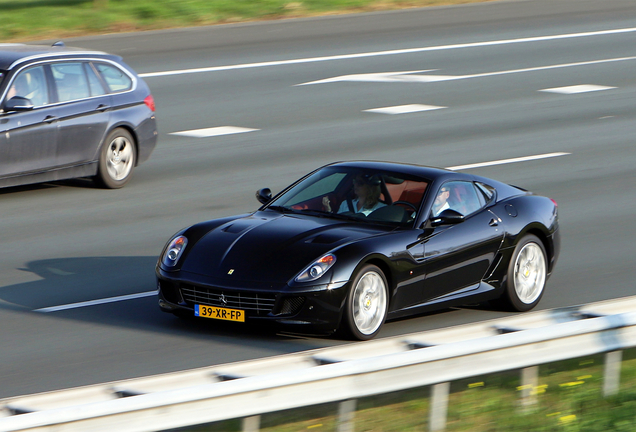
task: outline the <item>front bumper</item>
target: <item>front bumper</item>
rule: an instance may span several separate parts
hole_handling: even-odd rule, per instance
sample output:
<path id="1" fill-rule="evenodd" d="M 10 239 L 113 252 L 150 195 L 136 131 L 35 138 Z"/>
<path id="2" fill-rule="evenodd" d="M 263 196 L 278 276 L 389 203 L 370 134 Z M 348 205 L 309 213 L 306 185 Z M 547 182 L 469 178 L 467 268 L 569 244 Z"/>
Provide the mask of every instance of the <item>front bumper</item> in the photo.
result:
<path id="1" fill-rule="evenodd" d="M 241 310 L 245 312 L 246 322 L 269 322 L 293 331 L 305 333 L 329 333 L 335 331 L 339 325 L 347 293 L 348 282 L 335 284 L 301 287 L 291 287 L 286 284 L 276 287 L 262 283 L 252 283 L 234 286 L 220 283 L 203 282 L 194 275 L 185 274 L 181 272 L 170 273 L 157 268 L 156 273 L 160 310 L 180 315 L 194 315 L 194 304 Z"/>

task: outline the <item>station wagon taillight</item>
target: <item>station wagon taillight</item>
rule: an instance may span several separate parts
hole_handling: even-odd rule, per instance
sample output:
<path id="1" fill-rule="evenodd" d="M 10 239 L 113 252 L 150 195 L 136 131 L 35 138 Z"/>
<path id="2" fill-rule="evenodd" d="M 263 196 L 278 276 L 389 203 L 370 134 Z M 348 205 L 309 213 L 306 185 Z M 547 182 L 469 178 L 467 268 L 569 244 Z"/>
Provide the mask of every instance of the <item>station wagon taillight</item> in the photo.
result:
<path id="1" fill-rule="evenodd" d="M 144 100 L 144 102 L 148 107 L 150 110 L 154 112 L 155 110 L 155 104 L 154 99 L 152 95 L 148 95 Z"/>

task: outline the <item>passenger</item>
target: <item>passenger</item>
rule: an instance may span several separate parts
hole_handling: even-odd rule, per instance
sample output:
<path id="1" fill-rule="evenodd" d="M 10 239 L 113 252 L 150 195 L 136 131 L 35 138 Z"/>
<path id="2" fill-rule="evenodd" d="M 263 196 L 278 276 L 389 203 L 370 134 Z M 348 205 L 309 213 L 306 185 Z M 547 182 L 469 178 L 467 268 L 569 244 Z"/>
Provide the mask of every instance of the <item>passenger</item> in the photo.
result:
<path id="1" fill-rule="evenodd" d="M 387 205 L 379 200 L 381 194 L 380 181 L 376 176 L 368 176 L 361 174 L 357 174 L 353 181 L 353 189 L 356 197 L 352 200 L 346 200 L 342 202 L 337 212 L 338 213 L 352 212 L 353 213 L 361 213 L 367 216 L 375 210 Z M 329 198 L 325 196 L 322 201 L 325 210 L 329 212 L 333 212 Z"/>

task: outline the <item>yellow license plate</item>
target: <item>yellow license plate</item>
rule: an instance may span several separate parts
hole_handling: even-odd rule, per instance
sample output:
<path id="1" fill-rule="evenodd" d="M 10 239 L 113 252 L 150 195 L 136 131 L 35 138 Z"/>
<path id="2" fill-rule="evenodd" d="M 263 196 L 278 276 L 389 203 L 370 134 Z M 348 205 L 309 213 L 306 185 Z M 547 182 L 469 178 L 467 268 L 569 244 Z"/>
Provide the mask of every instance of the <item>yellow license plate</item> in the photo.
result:
<path id="1" fill-rule="evenodd" d="M 200 317 L 224 320 L 241 322 L 245 322 L 245 312 L 241 310 L 225 308 L 211 306 L 201 305 L 196 304 L 194 310 L 195 316 Z"/>

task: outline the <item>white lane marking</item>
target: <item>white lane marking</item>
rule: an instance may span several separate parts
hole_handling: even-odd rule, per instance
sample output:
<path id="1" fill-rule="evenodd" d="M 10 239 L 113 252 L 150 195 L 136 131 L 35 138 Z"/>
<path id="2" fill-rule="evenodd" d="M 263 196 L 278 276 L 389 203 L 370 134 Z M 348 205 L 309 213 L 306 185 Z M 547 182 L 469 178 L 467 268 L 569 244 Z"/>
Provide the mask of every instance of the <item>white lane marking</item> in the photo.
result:
<path id="1" fill-rule="evenodd" d="M 506 164 L 529 161 L 550 158 L 568 155 L 572 153 L 560 152 L 544 154 L 522 157 L 500 160 L 464 165 L 448 167 L 445 169 L 452 170 L 463 170 L 482 167 L 492 166 Z"/>
<path id="2" fill-rule="evenodd" d="M 94 300 L 50 307 L 35 309 L 34 312 L 46 313 L 78 308 L 90 306 L 110 303 L 128 300 L 154 296 L 158 295 L 156 290 L 154 291 L 133 294 L 114 297 Z"/>
<path id="3" fill-rule="evenodd" d="M 572 85 L 574 86 L 569 86 L 553 88 L 543 89 L 538 91 L 565 94 L 574 94 L 592 92 L 613 89 L 617 88 L 615 87 L 595 85 Z"/>
<path id="4" fill-rule="evenodd" d="M 209 137 L 227 135 L 257 131 L 260 129 L 254 129 L 238 127 L 230 126 L 223 126 L 221 127 L 216 127 L 200 129 L 168 133 L 172 135 L 201 138 L 205 137 Z"/>
<path id="5" fill-rule="evenodd" d="M 415 71 L 395 72 L 379 73 L 357 74 L 346 75 L 319 80 L 298 84 L 295 86 L 299 86 L 349 81 L 352 82 L 391 82 L 410 83 L 417 82 L 422 83 L 444 81 L 458 79 L 458 76 L 436 75 L 416 75 L 414 74 L 430 71 Z"/>
<path id="6" fill-rule="evenodd" d="M 607 59 L 551 65 L 528 68 L 499 71 L 490 72 L 468 75 L 460 75 L 456 76 L 448 75 L 411 75 L 422 71 L 384 73 L 358 74 L 340 76 L 295 85 L 299 86 L 328 83 L 348 81 L 379 82 L 420 83 L 426 83 L 470 79 L 512 74 L 540 71 L 563 68 L 592 65 L 615 62 L 636 60 L 636 56 L 626 57 Z"/>
<path id="7" fill-rule="evenodd" d="M 412 113 L 426 111 L 442 109 L 447 107 L 438 106 L 415 104 L 407 104 L 409 105 L 404 105 L 372 109 L 364 110 L 364 112 L 368 112 L 386 114 L 391 114 L 389 115 Z"/>
<path id="8" fill-rule="evenodd" d="M 139 74 L 140 77 L 145 78 L 220 71 L 289 65 L 329 61 L 404 54 L 457 49 L 483 47 L 523 43 L 550 41 L 565 39 L 599 36 L 621 34 L 625 33 L 636 32 L 636 28 L 624 28 L 618 29 L 544 36 L 480 42 L 414 48 L 360 53 L 296 59 L 220 66 L 145 73 Z"/>

